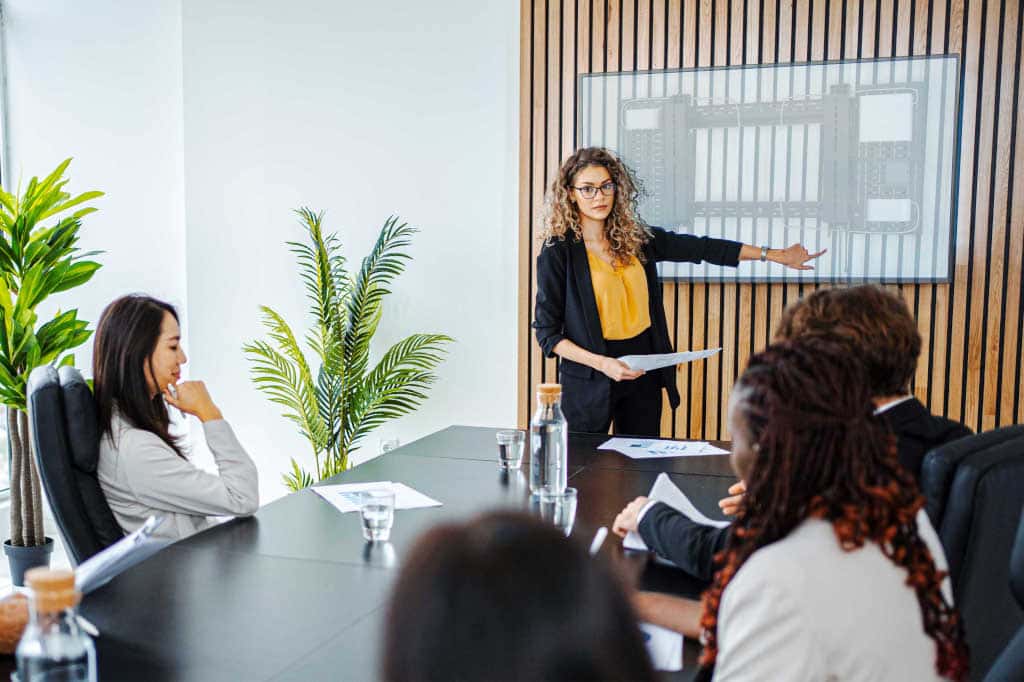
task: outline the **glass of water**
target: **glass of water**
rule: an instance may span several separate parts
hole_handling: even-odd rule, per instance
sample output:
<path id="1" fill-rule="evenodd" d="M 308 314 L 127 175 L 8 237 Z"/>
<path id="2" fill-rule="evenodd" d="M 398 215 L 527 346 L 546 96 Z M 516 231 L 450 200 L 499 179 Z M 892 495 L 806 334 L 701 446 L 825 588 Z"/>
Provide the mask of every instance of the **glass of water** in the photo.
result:
<path id="1" fill-rule="evenodd" d="M 531 505 L 536 508 L 541 518 L 552 523 L 567 536 L 571 534 L 575 519 L 577 507 L 577 490 L 573 488 L 567 488 L 560 492 L 542 491 L 531 496 Z"/>
<path id="2" fill-rule="evenodd" d="M 363 492 L 360 499 L 360 513 L 363 535 L 366 540 L 373 542 L 381 542 L 389 540 L 394 519 L 395 499 L 394 493 L 390 490 L 384 489 Z"/>
<path id="3" fill-rule="evenodd" d="M 498 460 L 500 468 L 507 471 L 512 470 L 519 470 L 522 461 L 525 443 L 525 432 L 517 430 L 506 430 L 497 432 L 496 437 L 498 448 Z"/>

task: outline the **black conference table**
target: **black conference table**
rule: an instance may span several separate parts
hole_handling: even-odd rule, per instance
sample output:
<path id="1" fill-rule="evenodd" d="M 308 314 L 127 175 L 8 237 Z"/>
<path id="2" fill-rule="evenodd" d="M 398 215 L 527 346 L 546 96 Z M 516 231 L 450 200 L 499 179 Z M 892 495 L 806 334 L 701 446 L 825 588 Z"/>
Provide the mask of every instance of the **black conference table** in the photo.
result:
<path id="1" fill-rule="evenodd" d="M 176 543 L 84 598 L 80 611 L 102 631 L 96 642 L 101 680 L 375 680 L 385 604 L 405 553 L 424 530 L 441 521 L 463 520 L 491 508 L 526 508 L 528 498 L 527 469 L 503 476 L 496 463 L 495 429 L 453 426 L 397 449 L 336 477 L 329 482 L 400 481 L 444 503 L 442 507 L 397 511 L 390 543 L 373 545 L 363 541 L 358 514 L 342 514 L 309 489 L 265 505 L 254 517 L 231 521 Z M 716 503 L 734 480 L 726 456 L 641 460 L 595 449 L 607 435 L 570 435 L 569 484 L 578 489 L 578 509 L 573 535 L 588 543 L 599 526 L 609 526 L 626 501 L 648 492 L 658 474 L 664 471 L 710 517 L 721 518 Z M 610 535 L 602 550 L 617 568 L 631 573 L 641 586 L 695 597 L 704 587 L 679 570 L 654 564 L 646 554 L 624 553 L 617 538 Z M 670 680 L 691 680 L 700 647 L 687 639 L 682 673 L 664 674 Z"/>

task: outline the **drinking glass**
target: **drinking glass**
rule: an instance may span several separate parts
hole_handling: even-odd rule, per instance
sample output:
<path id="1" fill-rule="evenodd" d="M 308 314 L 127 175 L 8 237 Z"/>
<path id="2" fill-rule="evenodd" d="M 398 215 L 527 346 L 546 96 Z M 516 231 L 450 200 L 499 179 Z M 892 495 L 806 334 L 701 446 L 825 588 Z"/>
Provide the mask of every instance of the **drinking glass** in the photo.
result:
<path id="1" fill-rule="evenodd" d="M 385 454 L 400 447 L 400 439 L 396 437 L 394 438 L 383 438 L 379 439 L 379 454 Z"/>
<path id="2" fill-rule="evenodd" d="M 577 507 L 577 490 L 573 488 L 566 488 L 561 493 L 556 492 L 542 491 L 531 496 L 531 505 L 536 508 L 541 518 L 552 523 L 567 536 L 571 534 L 575 519 Z"/>
<path id="3" fill-rule="evenodd" d="M 499 465 L 502 470 L 519 470 L 522 461 L 525 443 L 525 432 L 517 430 L 497 431 L 496 437 L 498 448 L 498 459 Z"/>
<path id="4" fill-rule="evenodd" d="M 391 490 L 380 489 L 363 492 L 360 499 L 360 513 L 363 535 L 365 539 L 371 542 L 385 541 L 389 540 L 390 534 L 394 519 L 395 497 Z"/>

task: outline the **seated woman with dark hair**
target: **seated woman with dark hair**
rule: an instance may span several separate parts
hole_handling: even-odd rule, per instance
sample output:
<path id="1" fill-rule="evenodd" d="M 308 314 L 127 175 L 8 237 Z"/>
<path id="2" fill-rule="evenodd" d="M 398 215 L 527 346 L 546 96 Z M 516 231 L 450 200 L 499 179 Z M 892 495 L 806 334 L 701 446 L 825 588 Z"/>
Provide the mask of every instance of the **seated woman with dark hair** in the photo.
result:
<path id="1" fill-rule="evenodd" d="M 186 536 L 211 525 L 208 515 L 250 515 L 258 509 L 258 480 L 256 467 L 213 402 L 202 381 L 180 382 L 180 367 L 188 360 L 182 350 L 177 313 L 171 305 L 149 297 L 134 295 L 115 300 L 102 313 L 95 336 L 93 358 L 94 388 L 102 436 L 97 470 L 100 486 L 118 523 L 128 533 L 140 527 L 151 514 L 165 518 L 155 535 L 174 540 Z M 200 470 L 186 459 L 182 446 L 171 433 L 167 404 L 200 419 L 220 476 Z"/>
<path id="2" fill-rule="evenodd" d="M 406 561 L 390 600 L 381 661 L 384 682 L 439 681 L 530 680 L 540 682 L 566 682 L 580 680 L 655 680 L 630 603 L 600 559 L 594 559 L 582 548 L 552 527 L 526 515 L 494 512 L 468 523 L 436 526 L 420 538 Z"/>
<path id="3" fill-rule="evenodd" d="M 730 397 L 729 424 L 733 440 L 732 467 L 747 485 L 713 581 L 701 604 L 665 595 L 642 595 L 636 602 L 643 619 L 686 632 L 702 630 L 706 647 L 701 662 L 714 668 L 714 680 L 908 680 L 965 679 L 968 659 L 960 618 L 953 606 L 943 549 L 923 509 L 924 501 L 909 471 L 898 463 L 894 439 L 873 411 L 864 370 L 837 341 L 810 336 L 774 346 L 752 357 Z"/>

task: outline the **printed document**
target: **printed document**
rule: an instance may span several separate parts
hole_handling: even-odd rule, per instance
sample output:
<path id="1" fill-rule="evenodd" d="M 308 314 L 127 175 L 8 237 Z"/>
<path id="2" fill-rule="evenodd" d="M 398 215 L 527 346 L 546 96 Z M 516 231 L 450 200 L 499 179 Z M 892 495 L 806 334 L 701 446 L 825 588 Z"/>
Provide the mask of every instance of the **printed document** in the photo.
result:
<path id="1" fill-rule="evenodd" d="M 597 449 L 608 449 L 617 451 L 633 459 L 647 459 L 728 454 L 728 451 L 711 445 L 707 442 L 701 441 L 678 441 L 654 439 L 641 439 L 613 437 L 601 445 Z"/>
<path id="2" fill-rule="evenodd" d="M 649 623 L 643 622 L 639 624 L 649 656 L 655 669 L 663 671 L 679 671 L 683 669 L 683 636 L 671 630 Z"/>
<path id="3" fill-rule="evenodd" d="M 730 521 L 716 521 L 709 518 L 699 511 L 686 495 L 673 483 L 667 474 L 663 473 L 658 476 L 649 494 L 649 498 L 667 504 L 698 524 L 723 528 L 730 525 Z M 648 548 L 639 533 L 631 530 L 623 540 L 623 547 L 632 550 L 647 550 Z"/>
<path id="4" fill-rule="evenodd" d="M 372 490 L 378 490 L 382 489 L 391 490 L 395 496 L 395 509 L 398 510 L 442 506 L 442 503 L 419 492 L 410 487 L 400 483 L 388 481 L 316 486 L 312 490 L 341 512 L 359 512 L 361 493 Z"/>
<path id="5" fill-rule="evenodd" d="M 634 370 L 650 371 L 710 357 L 721 351 L 721 348 L 664 354 L 628 355 L 617 358 Z"/>

